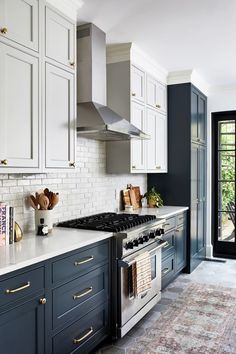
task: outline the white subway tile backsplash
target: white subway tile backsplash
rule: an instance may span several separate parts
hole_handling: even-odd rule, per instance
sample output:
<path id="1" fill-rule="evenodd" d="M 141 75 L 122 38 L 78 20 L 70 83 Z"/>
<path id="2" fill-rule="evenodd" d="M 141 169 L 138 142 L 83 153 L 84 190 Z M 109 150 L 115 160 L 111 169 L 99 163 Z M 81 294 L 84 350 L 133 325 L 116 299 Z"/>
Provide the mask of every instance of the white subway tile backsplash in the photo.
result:
<path id="1" fill-rule="evenodd" d="M 76 170 L 65 172 L 56 172 L 45 174 L 0 174 L 0 200 L 5 201 L 16 208 L 16 219 L 19 223 L 25 232 L 34 229 L 34 211 L 27 205 L 26 200 L 28 195 L 46 187 L 55 192 L 59 192 L 60 197 L 60 201 L 54 210 L 54 221 L 56 222 L 69 219 L 106 211 L 117 211 L 120 205 L 119 200 L 115 200 L 115 191 L 125 189 L 128 182 L 134 185 L 139 185 L 143 194 L 146 190 L 146 175 L 142 174 L 116 175 L 106 174 L 106 144 L 102 142 L 81 138 L 77 138 L 77 153 Z"/>

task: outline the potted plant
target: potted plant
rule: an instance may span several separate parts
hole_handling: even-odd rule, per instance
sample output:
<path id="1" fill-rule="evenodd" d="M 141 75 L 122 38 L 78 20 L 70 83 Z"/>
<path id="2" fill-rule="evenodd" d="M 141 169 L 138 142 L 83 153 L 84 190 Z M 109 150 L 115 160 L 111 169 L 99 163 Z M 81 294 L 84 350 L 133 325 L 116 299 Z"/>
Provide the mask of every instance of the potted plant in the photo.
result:
<path id="1" fill-rule="evenodd" d="M 163 206 L 163 201 L 160 195 L 155 189 L 155 187 L 153 187 L 145 193 L 143 197 L 147 199 L 148 206 L 152 208 L 157 207 Z"/>

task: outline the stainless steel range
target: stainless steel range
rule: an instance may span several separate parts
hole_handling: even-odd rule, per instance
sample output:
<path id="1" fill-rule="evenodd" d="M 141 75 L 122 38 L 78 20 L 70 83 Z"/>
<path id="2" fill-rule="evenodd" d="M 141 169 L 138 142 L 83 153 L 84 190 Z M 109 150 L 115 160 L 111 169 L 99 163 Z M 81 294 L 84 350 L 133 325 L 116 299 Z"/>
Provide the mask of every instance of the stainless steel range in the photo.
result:
<path id="1" fill-rule="evenodd" d="M 114 337 L 122 337 L 161 299 L 161 248 L 166 246 L 167 242 L 163 241 L 161 237 L 164 232 L 162 225 L 165 221 L 164 219 L 157 220 L 155 216 L 147 215 L 127 214 L 104 213 L 64 222 L 58 224 L 58 226 L 83 229 L 114 232 L 112 252 L 112 302 L 113 318 L 112 320 Z M 136 257 L 147 253 L 151 266 L 151 278 L 150 287 L 139 296 L 135 296 L 133 285 L 133 266 L 136 262 Z"/>

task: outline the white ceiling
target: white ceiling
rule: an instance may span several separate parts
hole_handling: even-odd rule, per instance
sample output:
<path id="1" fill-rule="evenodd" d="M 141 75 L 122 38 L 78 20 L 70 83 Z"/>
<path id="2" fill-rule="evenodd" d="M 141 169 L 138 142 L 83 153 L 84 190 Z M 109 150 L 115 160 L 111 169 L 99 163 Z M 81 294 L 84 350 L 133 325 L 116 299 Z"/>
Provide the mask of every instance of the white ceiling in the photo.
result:
<path id="1" fill-rule="evenodd" d="M 92 22 L 107 33 L 107 43 L 113 43 L 134 42 L 161 65 L 169 71 L 174 71 L 190 69 L 194 69 L 211 85 L 236 85 L 236 0 L 83 0 L 83 4 L 78 12 L 78 23 Z"/>

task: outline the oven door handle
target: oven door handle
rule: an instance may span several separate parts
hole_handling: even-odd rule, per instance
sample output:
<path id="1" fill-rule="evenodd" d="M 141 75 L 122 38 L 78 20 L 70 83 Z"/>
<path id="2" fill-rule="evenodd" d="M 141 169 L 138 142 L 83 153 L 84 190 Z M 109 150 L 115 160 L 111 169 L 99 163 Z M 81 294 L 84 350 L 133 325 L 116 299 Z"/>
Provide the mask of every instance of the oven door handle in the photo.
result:
<path id="1" fill-rule="evenodd" d="M 122 268 L 128 268 L 134 264 L 135 263 L 135 259 L 131 260 L 132 261 L 127 261 L 120 259 L 122 260 L 118 260 L 118 266 Z M 150 255 L 151 254 L 161 248 L 166 246 L 168 243 L 169 242 L 165 241 L 149 251 Z"/>

